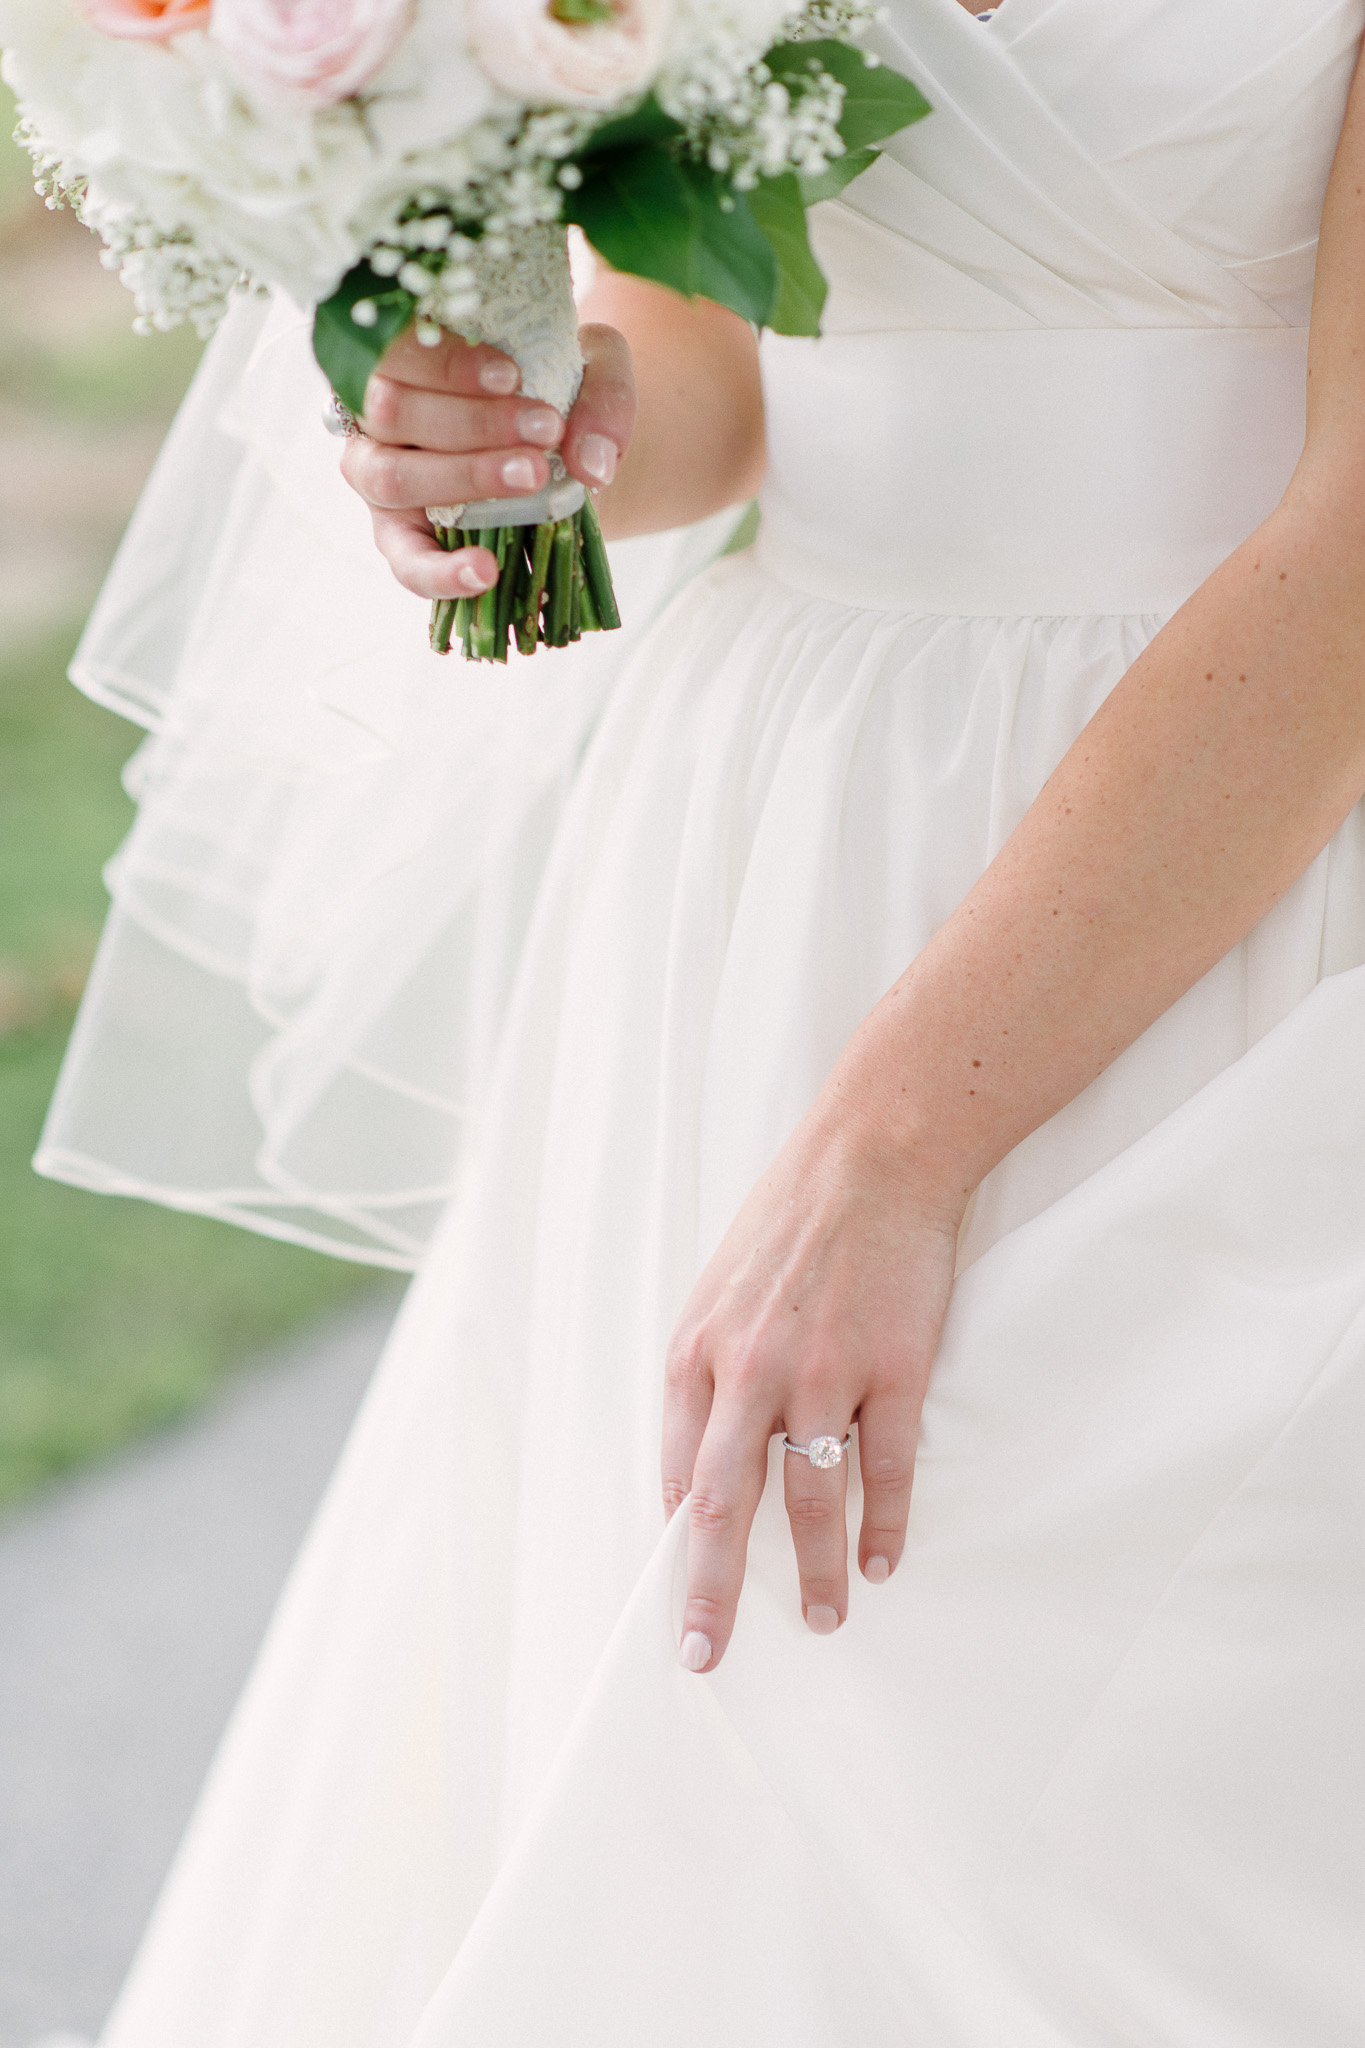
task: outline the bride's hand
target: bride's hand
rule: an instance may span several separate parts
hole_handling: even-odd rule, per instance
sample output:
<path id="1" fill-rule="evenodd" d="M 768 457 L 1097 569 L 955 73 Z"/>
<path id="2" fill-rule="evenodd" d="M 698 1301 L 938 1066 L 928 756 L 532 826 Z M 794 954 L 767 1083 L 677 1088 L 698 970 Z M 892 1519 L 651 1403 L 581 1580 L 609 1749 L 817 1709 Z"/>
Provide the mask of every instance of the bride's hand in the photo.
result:
<path id="1" fill-rule="evenodd" d="M 802 1445 L 821 1435 L 843 1439 L 855 1421 L 864 1501 L 857 1556 L 865 1578 L 879 1585 L 895 1570 L 904 1544 L 920 1410 L 951 1288 L 965 1191 L 929 1171 L 850 1108 L 846 1082 L 837 1075 L 747 1200 L 692 1292 L 669 1350 L 662 1463 L 665 1507 L 670 1516 L 689 1493 L 689 1564 L 680 1654 L 691 1670 L 712 1670 L 730 1638 L 744 1574 L 749 1531 L 766 1480 L 770 1436 L 781 1430 Z M 816 1633 L 833 1633 L 847 1614 L 846 1460 L 825 1470 L 790 1452 L 784 1457 L 785 1491 L 806 1622 Z"/>
<path id="2" fill-rule="evenodd" d="M 636 410 L 630 347 L 614 328 L 594 324 L 579 331 L 586 365 L 579 396 L 565 421 L 549 405 L 517 396 L 521 376 L 514 361 L 497 351 L 447 335 L 434 349 L 419 345 L 411 329 L 390 347 L 368 384 L 361 433 L 344 443 L 341 474 L 370 507 L 376 543 L 400 584 L 425 599 L 477 594 L 497 582 L 497 560 L 484 548 L 444 551 L 433 535 L 424 507 L 531 494 L 549 481 L 548 452 L 557 448 L 570 473 L 592 488 L 609 486 L 630 439 Z"/>

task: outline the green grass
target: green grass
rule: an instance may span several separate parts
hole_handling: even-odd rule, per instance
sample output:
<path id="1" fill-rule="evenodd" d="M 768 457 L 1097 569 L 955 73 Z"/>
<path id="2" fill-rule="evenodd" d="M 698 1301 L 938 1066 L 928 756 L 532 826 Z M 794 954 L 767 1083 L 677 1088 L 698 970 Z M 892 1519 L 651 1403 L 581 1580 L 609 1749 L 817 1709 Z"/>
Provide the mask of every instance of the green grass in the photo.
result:
<path id="1" fill-rule="evenodd" d="M 245 1356 L 378 1283 L 369 1271 L 201 1219 L 43 1182 L 28 1167 L 104 905 L 98 869 L 130 821 L 117 773 L 137 734 L 81 697 L 63 679 L 69 630 L 0 663 L 0 1217 L 0 1503 L 12 1502 L 45 1480 L 183 1412 Z"/>
<path id="2" fill-rule="evenodd" d="M 162 411 L 167 390 L 183 391 L 197 363 L 201 345 L 190 326 L 147 337 L 133 333 L 131 297 L 128 323 L 92 330 L 88 327 L 43 336 L 42 340 L 0 330 L 0 387 L 11 402 L 84 426 L 101 426 Z"/>

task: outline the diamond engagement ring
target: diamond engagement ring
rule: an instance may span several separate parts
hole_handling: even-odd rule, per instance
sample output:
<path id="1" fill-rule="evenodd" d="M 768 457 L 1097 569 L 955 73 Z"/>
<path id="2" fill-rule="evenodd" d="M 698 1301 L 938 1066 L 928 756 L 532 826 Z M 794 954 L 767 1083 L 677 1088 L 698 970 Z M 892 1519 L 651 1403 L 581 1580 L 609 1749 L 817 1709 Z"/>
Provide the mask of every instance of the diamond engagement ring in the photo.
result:
<path id="1" fill-rule="evenodd" d="M 842 1439 L 829 1435 L 817 1436 L 807 1445 L 795 1443 L 784 1434 L 783 1445 L 785 1451 L 807 1457 L 811 1465 L 818 1469 L 829 1469 L 839 1465 L 852 1442 L 851 1432 Z"/>

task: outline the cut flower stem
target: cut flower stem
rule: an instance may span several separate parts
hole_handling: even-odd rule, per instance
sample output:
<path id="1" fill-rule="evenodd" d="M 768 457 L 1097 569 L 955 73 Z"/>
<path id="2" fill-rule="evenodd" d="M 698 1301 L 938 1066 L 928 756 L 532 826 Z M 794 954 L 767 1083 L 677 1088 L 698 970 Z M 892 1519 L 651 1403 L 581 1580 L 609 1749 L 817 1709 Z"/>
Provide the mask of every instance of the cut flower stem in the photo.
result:
<path id="1" fill-rule="evenodd" d="M 457 640 L 468 659 L 506 663 L 511 640 L 522 654 L 533 653 L 538 645 L 567 646 L 589 631 L 612 630 L 621 625 L 605 546 L 593 502 L 589 497 L 578 511 L 561 521 L 474 531 L 458 527 L 434 526 L 437 541 L 449 551 L 478 545 L 495 555 L 500 570 L 496 584 L 475 598 L 437 598 L 431 610 L 430 643 L 433 651 L 446 655 Z"/>

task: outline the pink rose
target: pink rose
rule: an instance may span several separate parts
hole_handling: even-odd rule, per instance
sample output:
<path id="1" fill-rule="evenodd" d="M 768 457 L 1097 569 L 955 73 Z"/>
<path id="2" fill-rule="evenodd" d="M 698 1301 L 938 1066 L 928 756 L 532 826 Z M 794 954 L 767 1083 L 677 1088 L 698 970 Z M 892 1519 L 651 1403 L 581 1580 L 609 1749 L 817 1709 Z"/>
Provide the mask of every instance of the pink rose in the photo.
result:
<path id="1" fill-rule="evenodd" d="M 166 39 L 184 30 L 208 25 L 211 0 L 78 0 L 80 11 L 91 26 L 108 35 L 120 37 Z"/>
<path id="2" fill-rule="evenodd" d="M 467 15 L 471 47 L 481 66 L 496 85 L 518 100 L 596 108 L 607 107 L 647 87 L 659 65 L 671 14 L 671 0 L 611 0 L 608 19 L 558 19 L 553 0 L 468 0 Z"/>
<path id="3" fill-rule="evenodd" d="M 333 104 L 357 92 L 384 66 L 406 33 L 412 17 L 413 0 L 213 0 L 212 35 L 242 67 L 268 89 L 296 104 L 317 107 Z"/>

